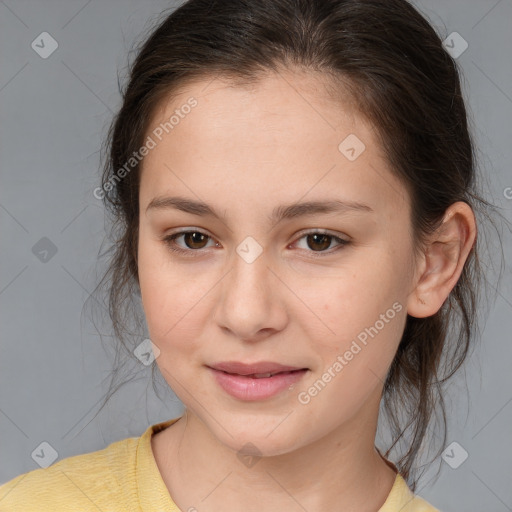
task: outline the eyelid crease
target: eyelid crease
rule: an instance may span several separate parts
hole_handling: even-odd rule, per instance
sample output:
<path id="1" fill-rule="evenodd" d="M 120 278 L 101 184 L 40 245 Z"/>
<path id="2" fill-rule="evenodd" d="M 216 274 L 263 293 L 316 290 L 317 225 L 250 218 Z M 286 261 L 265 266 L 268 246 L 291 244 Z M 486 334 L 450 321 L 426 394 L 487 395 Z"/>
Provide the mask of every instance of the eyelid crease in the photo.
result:
<path id="1" fill-rule="evenodd" d="M 344 239 L 328 230 L 319 228 L 315 229 L 312 229 L 300 231 L 295 235 L 296 237 L 292 243 L 286 246 L 296 243 L 303 238 L 309 235 L 327 235 L 336 241 L 339 245 L 333 249 L 335 250 L 321 251 L 305 251 L 311 254 L 312 257 L 320 257 L 332 254 L 342 247 L 349 245 L 352 241 Z M 201 253 L 206 248 L 196 249 L 185 249 L 175 244 L 175 240 L 180 236 L 190 233 L 200 233 L 213 241 L 215 238 L 202 231 L 201 229 L 188 229 L 179 231 L 163 236 L 161 239 L 170 250 L 176 253 L 186 254 L 186 256 L 195 257 L 194 253 Z M 216 246 L 219 242 L 215 241 Z"/>

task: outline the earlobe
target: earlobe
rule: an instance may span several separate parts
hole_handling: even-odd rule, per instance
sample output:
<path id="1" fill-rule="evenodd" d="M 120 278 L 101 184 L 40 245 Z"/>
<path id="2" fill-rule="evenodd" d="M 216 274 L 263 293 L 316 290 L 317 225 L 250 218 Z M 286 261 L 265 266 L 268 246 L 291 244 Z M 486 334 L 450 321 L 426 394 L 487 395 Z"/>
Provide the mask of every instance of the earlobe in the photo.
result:
<path id="1" fill-rule="evenodd" d="M 476 239 L 476 221 L 471 207 L 466 202 L 458 202 L 451 205 L 446 211 L 442 224 L 432 236 L 425 249 L 422 265 L 422 271 L 419 276 L 415 287 L 408 297 L 407 310 L 409 315 L 419 318 L 423 318 L 431 316 L 438 312 L 456 284 L 459 278 Z"/>

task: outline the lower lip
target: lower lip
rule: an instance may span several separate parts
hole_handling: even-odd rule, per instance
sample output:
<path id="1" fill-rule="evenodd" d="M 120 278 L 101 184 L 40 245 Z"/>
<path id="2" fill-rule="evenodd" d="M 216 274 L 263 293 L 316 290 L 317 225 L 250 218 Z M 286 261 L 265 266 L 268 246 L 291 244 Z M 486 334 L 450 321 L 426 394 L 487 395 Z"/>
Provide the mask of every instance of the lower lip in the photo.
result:
<path id="1" fill-rule="evenodd" d="M 225 392 L 236 398 L 247 401 L 263 400 L 271 397 L 283 391 L 299 381 L 305 374 L 308 370 L 299 370 L 288 373 L 280 373 L 267 378 L 255 378 L 228 373 L 210 368 L 217 382 Z"/>

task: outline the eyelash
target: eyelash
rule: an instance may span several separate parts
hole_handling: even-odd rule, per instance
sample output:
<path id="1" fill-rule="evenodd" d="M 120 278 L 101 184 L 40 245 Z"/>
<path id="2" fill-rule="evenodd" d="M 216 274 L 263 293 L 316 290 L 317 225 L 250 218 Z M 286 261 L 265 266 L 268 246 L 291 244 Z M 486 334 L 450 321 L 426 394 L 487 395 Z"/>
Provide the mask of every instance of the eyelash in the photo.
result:
<path id="1" fill-rule="evenodd" d="M 199 230 L 187 230 L 175 233 L 165 237 L 162 239 L 166 246 L 173 252 L 184 255 L 188 257 L 194 257 L 196 256 L 190 253 L 202 252 L 203 249 L 184 249 L 176 245 L 175 240 L 179 237 L 191 233 L 198 233 L 204 235 L 210 239 L 213 238 Z M 302 234 L 297 240 L 297 241 L 309 235 L 319 234 L 320 235 L 326 235 L 340 244 L 333 250 L 325 251 L 316 251 L 308 250 L 314 258 L 330 255 L 351 243 L 349 241 L 329 233 L 319 230 L 314 230 Z"/>

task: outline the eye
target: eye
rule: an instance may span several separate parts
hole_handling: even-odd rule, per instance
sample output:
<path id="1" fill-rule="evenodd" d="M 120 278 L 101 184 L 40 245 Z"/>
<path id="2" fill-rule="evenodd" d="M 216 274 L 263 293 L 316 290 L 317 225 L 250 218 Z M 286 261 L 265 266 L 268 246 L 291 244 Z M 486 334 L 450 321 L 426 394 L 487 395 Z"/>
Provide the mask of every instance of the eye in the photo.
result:
<path id="1" fill-rule="evenodd" d="M 211 237 L 203 232 L 196 230 L 190 230 L 188 231 L 183 231 L 172 234 L 163 238 L 164 243 L 173 251 L 182 254 L 189 255 L 193 252 L 206 248 L 206 244 Z M 184 247 L 176 243 L 176 239 L 183 237 Z M 220 244 L 216 243 L 213 245 L 217 246 Z"/>
<path id="2" fill-rule="evenodd" d="M 198 230 L 189 230 L 175 233 L 163 238 L 164 243 L 174 252 L 189 256 L 194 256 L 194 253 L 206 248 L 209 240 L 214 241 L 209 235 Z M 335 235 L 320 231 L 312 231 L 304 234 L 293 244 L 298 244 L 301 240 L 305 239 L 306 247 L 306 251 L 312 253 L 312 256 L 317 257 L 331 254 L 349 244 L 350 242 Z M 327 252 L 326 249 L 330 248 L 333 241 L 338 244 L 334 249 Z M 177 243 L 181 236 L 184 246 Z M 213 247 L 219 247 L 220 243 L 214 242 Z"/>
<path id="3" fill-rule="evenodd" d="M 301 240 L 305 239 L 305 244 L 302 248 L 312 253 L 321 253 L 319 254 L 311 254 L 315 257 L 332 254 L 333 253 L 350 243 L 349 241 L 335 235 L 320 231 L 312 231 L 307 233 L 306 233 L 295 242 L 297 245 Z M 339 244 L 332 250 L 327 252 L 326 249 L 330 248 L 333 241 Z"/>

